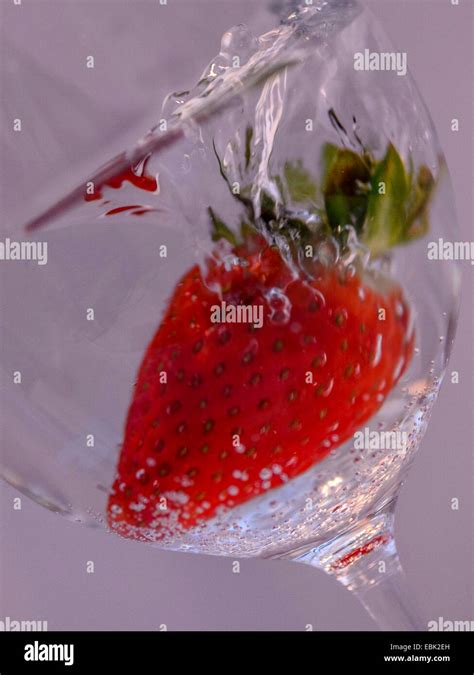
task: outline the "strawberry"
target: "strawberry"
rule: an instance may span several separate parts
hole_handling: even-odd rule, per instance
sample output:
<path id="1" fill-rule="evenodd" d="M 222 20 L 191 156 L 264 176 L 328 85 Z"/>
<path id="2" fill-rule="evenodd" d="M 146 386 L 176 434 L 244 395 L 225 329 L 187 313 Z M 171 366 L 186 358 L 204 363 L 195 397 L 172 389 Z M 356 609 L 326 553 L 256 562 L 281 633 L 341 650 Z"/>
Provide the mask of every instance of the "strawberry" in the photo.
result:
<path id="1" fill-rule="evenodd" d="M 248 235 L 242 244 L 231 249 L 240 264 L 227 266 L 223 247 L 218 245 L 203 270 L 198 265 L 189 270 L 177 285 L 162 322 L 147 349 L 140 368 L 128 416 L 116 479 L 107 509 L 110 526 L 126 536 L 157 540 L 183 531 L 285 483 L 310 468 L 347 439 L 378 410 L 410 361 L 413 348 L 410 311 L 398 284 L 362 271 L 351 273 L 337 265 L 314 264 L 309 274 L 296 276 L 276 246 L 268 245 L 262 237 Z M 248 323 L 212 323 L 212 308 L 222 304 L 263 307 L 263 324 L 260 328 Z"/>
<path id="2" fill-rule="evenodd" d="M 280 192 L 278 202 L 263 190 L 257 213 L 249 186 L 236 196 L 214 145 L 220 172 L 247 215 L 241 222 L 241 241 L 209 207 L 214 250 L 203 266 L 190 268 L 175 289 L 164 317 L 143 358 L 125 428 L 125 435 L 108 509 L 110 527 L 123 535 L 155 541 L 181 533 L 279 486 L 302 474 L 347 440 L 377 412 L 409 364 L 414 346 L 412 314 L 399 284 L 363 263 L 359 251 L 368 251 L 373 259 L 426 233 L 429 227 L 428 211 L 436 181 L 426 165 L 415 171 L 411 160 L 409 173 L 395 147 L 389 143 L 385 156 L 377 162 L 362 145 L 362 153 L 326 144 L 322 152 L 323 180 L 318 188 L 300 162 L 284 164 L 284 176 L 274 180 Z M 263 312 L 263 322 L 214 322 L 214 310 L 223 304 L 227 308 L 253 308 Z M 329 239 L 341 255 L 324 263 L 320 255 Z M 251 158 L 251 131 L 247 130 L 246 166 Z M 305 256 L 308 244 L 318 255 Z"/>

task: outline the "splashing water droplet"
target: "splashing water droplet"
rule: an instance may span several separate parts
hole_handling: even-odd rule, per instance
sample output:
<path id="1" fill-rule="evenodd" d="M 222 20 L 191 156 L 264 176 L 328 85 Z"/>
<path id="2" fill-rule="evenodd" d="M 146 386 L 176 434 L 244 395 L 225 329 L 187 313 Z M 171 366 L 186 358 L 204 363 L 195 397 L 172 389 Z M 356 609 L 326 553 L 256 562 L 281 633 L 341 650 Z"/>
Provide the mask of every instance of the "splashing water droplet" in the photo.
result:
<path id="1" fill-rule="evenodd" d="M 291 316 L 291 302 L 285 293 L 280 288 L 272 288 L 265 296 L 269 306 L 270 310 L 269 318 L 272 323 L 284 325 L 288 322 Z"/>

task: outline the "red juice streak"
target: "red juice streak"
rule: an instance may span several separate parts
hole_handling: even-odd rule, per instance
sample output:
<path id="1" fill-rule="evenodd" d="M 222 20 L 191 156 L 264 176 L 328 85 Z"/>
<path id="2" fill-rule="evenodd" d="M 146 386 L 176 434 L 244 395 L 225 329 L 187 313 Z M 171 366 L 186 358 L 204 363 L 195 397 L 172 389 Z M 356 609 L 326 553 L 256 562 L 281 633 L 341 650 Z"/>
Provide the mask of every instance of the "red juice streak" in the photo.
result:
<path id="1" fill-rule="evenodd" d="M 87 202 L 102 199 L 102 190 L 105 185 L 114 189 L 120 189 L 124 182 L 128 182 L 140 189 L 149 192 L 156 192 L 158 188 L 157 178 L 146 174 L 146 166 L 150 157 L 147 157 L 141 164 L 141 170 L 137 174 L 137 168 L 132 166 L 126 170 L 111 178 L 102 185 L 98 186 L 98 189 L 92 194 L 85 194 L 83 199 Z M 140 205 L 129 207 L 141 209 Z"/>
<path id="2" fill-rule="evenodd" d="M 131 151 L 123 152 L 109 160 L 105 165 L 98 169 L 88 181 L 95 182 L 100 189 L 112 178 L 121 173 L 121 169 L 136 165 L 146 157 L 150 157 L 154 153 L 159 153 L 179 140 L 185 135 L 182 128 L 177 127 L 163 134 L 155 134 L 151 133 Z M 33 231 L 49 224 L 67 210 L 74 206 L 85 198 L 84 191 L 85 180 L 82 185 L 72 190 L 59 200 L 23 226 L 26 231 Z M 198 115 L 196 119 L 201 122 L 216 114 L 218 107 L 209 114 Z"/>
<path id="3" fill-rule="evenodd" d="M 111 216 L 119 214 L 128 211 L 132 211 L 132 215 L 137 215 L 137 216 L 156 211 L 157 210 L 152 208 L 146 207 L 141 206 L 143 205 L 125 205 L 127 206 L 118 207 L 110 210 L 105 213 L 106 216 Z"/>
<path id="4" fill-rule="evenodd" d="M 122 213 L 123 212 L 130 211 L 134 209 L 142 209 L 142 205 L 128 205 L 126 206 L 118 207 L 110 210 L 105 213 L 106 216 L 110 216 Z"/>
<path id="5" fill-rule="evenodd" d="M 141 209 L 139 210 L 133 211 L 131 215 L 141 216 L 152 211 L 156 211 L 156 209 Z"/>
<path id="6" fill-rule="evenodd" d="M 386 535 L 378 535 L 364 545 L 355 549 L 355 550 L 346 555 L 331 565 L 331 570 L 336 571 L 343 569 L 358 559 L 371 552 L 380 546 L 386 544 L 390 539 L 390 537 Z"/>

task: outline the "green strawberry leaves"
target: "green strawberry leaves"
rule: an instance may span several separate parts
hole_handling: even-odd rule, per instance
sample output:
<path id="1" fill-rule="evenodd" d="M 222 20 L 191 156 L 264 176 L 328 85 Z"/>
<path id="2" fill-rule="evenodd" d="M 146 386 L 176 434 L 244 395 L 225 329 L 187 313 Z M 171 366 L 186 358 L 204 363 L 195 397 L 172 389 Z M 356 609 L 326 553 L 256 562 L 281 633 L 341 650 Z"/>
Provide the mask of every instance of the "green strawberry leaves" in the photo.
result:
<path id="1" fill-rule="evenodd" d="M 316 206 L 317 192 L 317 188 L 309 173 L 304 168 L 300 159 L 297 163 L 286 162 L 284 168 L 284 177 L 289 196 L 294 203 L 311 203 Z"/>
<path id="2" fill-rule="evenodd" d="M 334 233 L 346 225 L 352 225 L 374 257 L 382 254 L 391 247 L 408 242 L 426 233 L 429 229 L 429 204 L 435 185 L 435 180 L 430 170 L 424 165 L 420 166 L 415 180 L 412 172 L 408 173 L 403 161 L 393 144 L 389 143 L 387 150 L 381 161 L 376 162 L 366 153 L 359 154 L 351 150 L 327 144 L 323 148 L 322 155 L 323 177 L 323 190 L 326 214 L 329 225 Z"/>
<path id="3" fill-rule="evenodd" d="M 411 186 L 410 197 L 408 202 L 407 225 L 405 232 L 406 241 L 422 236 L 428 232 L 430 227 L 429 218 L 429 207 L 436 186 L 436 182 L 433 175 L 428 167 L 422 165 L 419 169 L 415 183 Z"/>
<path id="4" fill-rule="evenodd" d="M 269 235 L 286 235 L 290 242 L 307 240 L 315 231 L 314 224 L 309 225 L 308 216 L 316 216 L 318 233 L 330 233 L 344 246 L 347 239 L 347 226 L 352 226 L 361 240 L 369 249 L 374 258 L 395 246 L 405 244 L 427 233 L 429 229 L 429 207 L 436 184 L 433 174 L 425 164 L 414 171 L 411 158 L 409 171 L 394 145 L 390 142 L 382 159 L 377 161 L 361 146 L 361 152 L 327 143 L 322 147 L 321 160 L 322 177 L 319 186 L 301 160 L 285 163 L 282 175 L 272 177 L 282 197 L 279 205 L 267 192 L 262 191 L 260 203 L 260 219 Z M 213 227 L 213 239 L 224 238 L 232 242 L 236 235 L 209 210 Z M 256 224 L 254 206 L 248 191 L 244 189 L 241 195 L 233 195 L 245 206 L 247 222 Z M 245 166 L 247 170 L 251 162 L 251 147 L 253 132 L 250 127 L 246 129 Z M 221 174 L 231 187 L 214 146 Z M 296 205 L 302 208 L 306 216 L 293 210 Z"/>
<path id="5" fill-rule="evenodd" d="M 368 195 L 367 210 L 363 235 L 364 241 L 375 257 L 405 239 L 407 201 L 410 194 L 410 187 L 409 178 L 402 160 L 394 146 L 390 143 L 385 156 L 382 161 L 377 164 L 371 178 L 371 190 Z"/>
<path id="6" fill-rule="evenodd" d="M 325 209 L 328 222 L 333 232 L 343 225 L 353 225 L 357 232 L 361 232 L 367 209 L 367 187 L 370 181 L 370 164 L 368 158 L 348 149 L 327 144 L 323 147 L 322 156 L 322 163 L 325 168 L 323 180 L 323 192 Z"/>
<path id="7" fill-rule="evenodd" d="M 237 238 L 234 232 L 217 216 L 212 208 L 208 206 L 208 212 L 210 217 L 212 228 L 211 233 L 211 237 L 212 241 L 216 242 L 224 239 L 234 246 L 237 246 L 238 242 Z"/>

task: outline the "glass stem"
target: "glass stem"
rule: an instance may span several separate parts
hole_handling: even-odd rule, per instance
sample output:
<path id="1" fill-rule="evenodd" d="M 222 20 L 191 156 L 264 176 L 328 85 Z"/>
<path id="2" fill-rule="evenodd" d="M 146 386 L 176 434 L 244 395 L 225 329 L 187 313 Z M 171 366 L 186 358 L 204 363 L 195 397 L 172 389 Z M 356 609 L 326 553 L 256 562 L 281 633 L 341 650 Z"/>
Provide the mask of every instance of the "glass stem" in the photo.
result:
<path id="1" fill-rule="evenodd" d="M 332 575 L 350 591 L 354 593 L 381 630 L 400 631 L 415 631 L 426 630 L 427 622 L 422 620 L 407 588 L 405 577 L 399 559 L 393 534 L 393 505 L 389 510 L 364 520 L 351 530 L 324 544 L 293 557 L 298 561 L 309 564 Z"/>
<path id="2" fill-rule="evenodd" d="M 405 576 L 401 567 L 398 571 L 370 586 L 353 591 L 367 611 L 377 624 L 381 630 L 392 631 L 415 631 L 426 630 L 426 623 L 422 621 L 420 616 L 407 589 Z"/>

